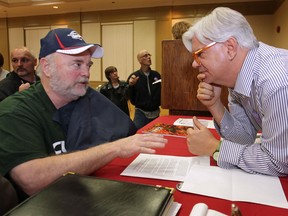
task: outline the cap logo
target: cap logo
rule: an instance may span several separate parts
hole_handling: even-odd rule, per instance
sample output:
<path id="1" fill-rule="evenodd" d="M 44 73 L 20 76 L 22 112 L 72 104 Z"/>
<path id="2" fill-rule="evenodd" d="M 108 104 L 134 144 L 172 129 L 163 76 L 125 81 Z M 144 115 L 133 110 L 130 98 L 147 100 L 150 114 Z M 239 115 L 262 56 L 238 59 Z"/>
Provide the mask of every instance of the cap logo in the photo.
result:
<path id="1" fill-rule="evenodd" d="M 83 40 L 81 35 L 80 35 L 75 31 L 71 31 L 67 36 L 71 37 L 73 39 Z"/>

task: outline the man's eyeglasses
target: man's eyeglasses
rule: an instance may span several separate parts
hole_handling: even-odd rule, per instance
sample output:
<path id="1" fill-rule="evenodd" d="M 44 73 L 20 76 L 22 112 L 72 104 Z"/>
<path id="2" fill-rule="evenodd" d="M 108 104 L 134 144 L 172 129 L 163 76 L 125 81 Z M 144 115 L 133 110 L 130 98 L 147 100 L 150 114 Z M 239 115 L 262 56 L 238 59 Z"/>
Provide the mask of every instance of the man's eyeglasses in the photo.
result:
<path id="1" fill-rule="evenodd" d="M 20 59 L 14 58 L 11 60 L 13 63 L 18 63 L 20 61 L 22 63 L 26 63 L 30 61 L 30 59 L 28 58 L 24 58 L 26 57 Z"/>
<path id="2" fill-rule="evenodd" d="M 192 54 L 195 61 L 200 65 L 201 65 L 201 62 L 199 58 L 201 58 L 202 53 L 216 44 L 218 42 L 213 42 L 209 44 L 200 49 L 199 49 L 193 53 Z"/>

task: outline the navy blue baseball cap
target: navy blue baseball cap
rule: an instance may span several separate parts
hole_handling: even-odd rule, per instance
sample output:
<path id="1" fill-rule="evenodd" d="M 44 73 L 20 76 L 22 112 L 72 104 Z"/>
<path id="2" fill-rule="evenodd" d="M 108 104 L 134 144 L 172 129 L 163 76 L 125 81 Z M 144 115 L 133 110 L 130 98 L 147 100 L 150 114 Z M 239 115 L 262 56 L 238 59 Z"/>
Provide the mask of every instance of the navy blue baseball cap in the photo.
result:
<path id="1" fill-rule="evenodd" d="M 94 58 L 100 58 L 103 56 L 104 52 L 103 48 L 100 45 L 96 44 L 88 44 L 83 40 L 82 36 L 75 31 L 75 30 L 68 28 L 57 28 L 59 29 L 54 29 L 50 31 L 49 32 L 45 37 L 41 39 L 40 43 L 41 43 L 39 58 L 40 59 L 46 56 L 55 52 L 60 53 L 71 55 L 78 54 L 83 52 L 87 50 L 91 50 L 91 57 Z"/>

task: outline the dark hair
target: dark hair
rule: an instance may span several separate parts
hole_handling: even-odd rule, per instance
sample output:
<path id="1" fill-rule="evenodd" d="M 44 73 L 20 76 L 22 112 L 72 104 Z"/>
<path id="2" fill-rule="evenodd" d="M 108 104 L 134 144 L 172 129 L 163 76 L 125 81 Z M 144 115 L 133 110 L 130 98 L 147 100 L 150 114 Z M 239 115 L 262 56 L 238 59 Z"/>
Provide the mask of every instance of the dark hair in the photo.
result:
<path id="1" fill-rule="evenodd" d="M 4 58 L 2 54 L 0 52 L 0 66 L 1 68 L 4 64 Z"/>
<path id="2" fill-rule="evenodd" d="M 117 69 L 115 66 L 110 66 L 106 68 L 105 71 L 105 76 L 110 82 L 110 78 L 109 77 L 110 73 L 112 73 L 118 70 Z"/>

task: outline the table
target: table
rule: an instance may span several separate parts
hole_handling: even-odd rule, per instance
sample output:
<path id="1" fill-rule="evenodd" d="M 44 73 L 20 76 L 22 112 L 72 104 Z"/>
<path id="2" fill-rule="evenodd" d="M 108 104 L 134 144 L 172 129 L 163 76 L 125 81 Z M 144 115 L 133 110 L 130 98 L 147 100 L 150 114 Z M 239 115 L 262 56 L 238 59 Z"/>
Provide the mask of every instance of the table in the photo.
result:
<path id="1" fill-rule="evenodd" d="M 288 216 L 288 209 L 286 209 L 245 202 L 234 202 L 226 200 L 205 196 L 182 192 L 175 190 L 174 198 L 176 202 L 182 203 L 182 206 L 178 213 L 179 216 L 188 216 L 190 213 L 194 205 L 198 203 L 206 203 L 210 209 L 216 210 L 228 215 L 230 215 L 231 209 L 231 204 L 234 203 L 239 207 L 243 216 L 259 215 L 263 216 L 267 215 Z M 141 178 L 134 177 L 120 176 L 121 172 L 137 157 L 134 156 L 126 159 L 117 158 L 93 174 L 98 177 L 124 181 L 155 185 L 159 185 L 176 188 L 176 185 L 180 182 L 155 179 Z M 164 149 L 157 149 L 156 154 L 164 155 L 183 156 L 191 156 L 187 148 L 186 139 L 178 137 L 166 136 L 168 143 Z M 144 129 L 150 127 L 156 123 L 160 122 L 161 123 L 173 124 L 174 121 L 179 118 L 187 118 L 187 116 L 161 116 L 138 131 L 139 134 Z M 286 197 L 288 197 L 288 177 L 280 178 L 281 183 L 285 193 Z M 210 161 L 211 165 L 217 165 L 211 157 Z M 211 130 L 215 136 L 220 137 L 215 130 Z"/>

